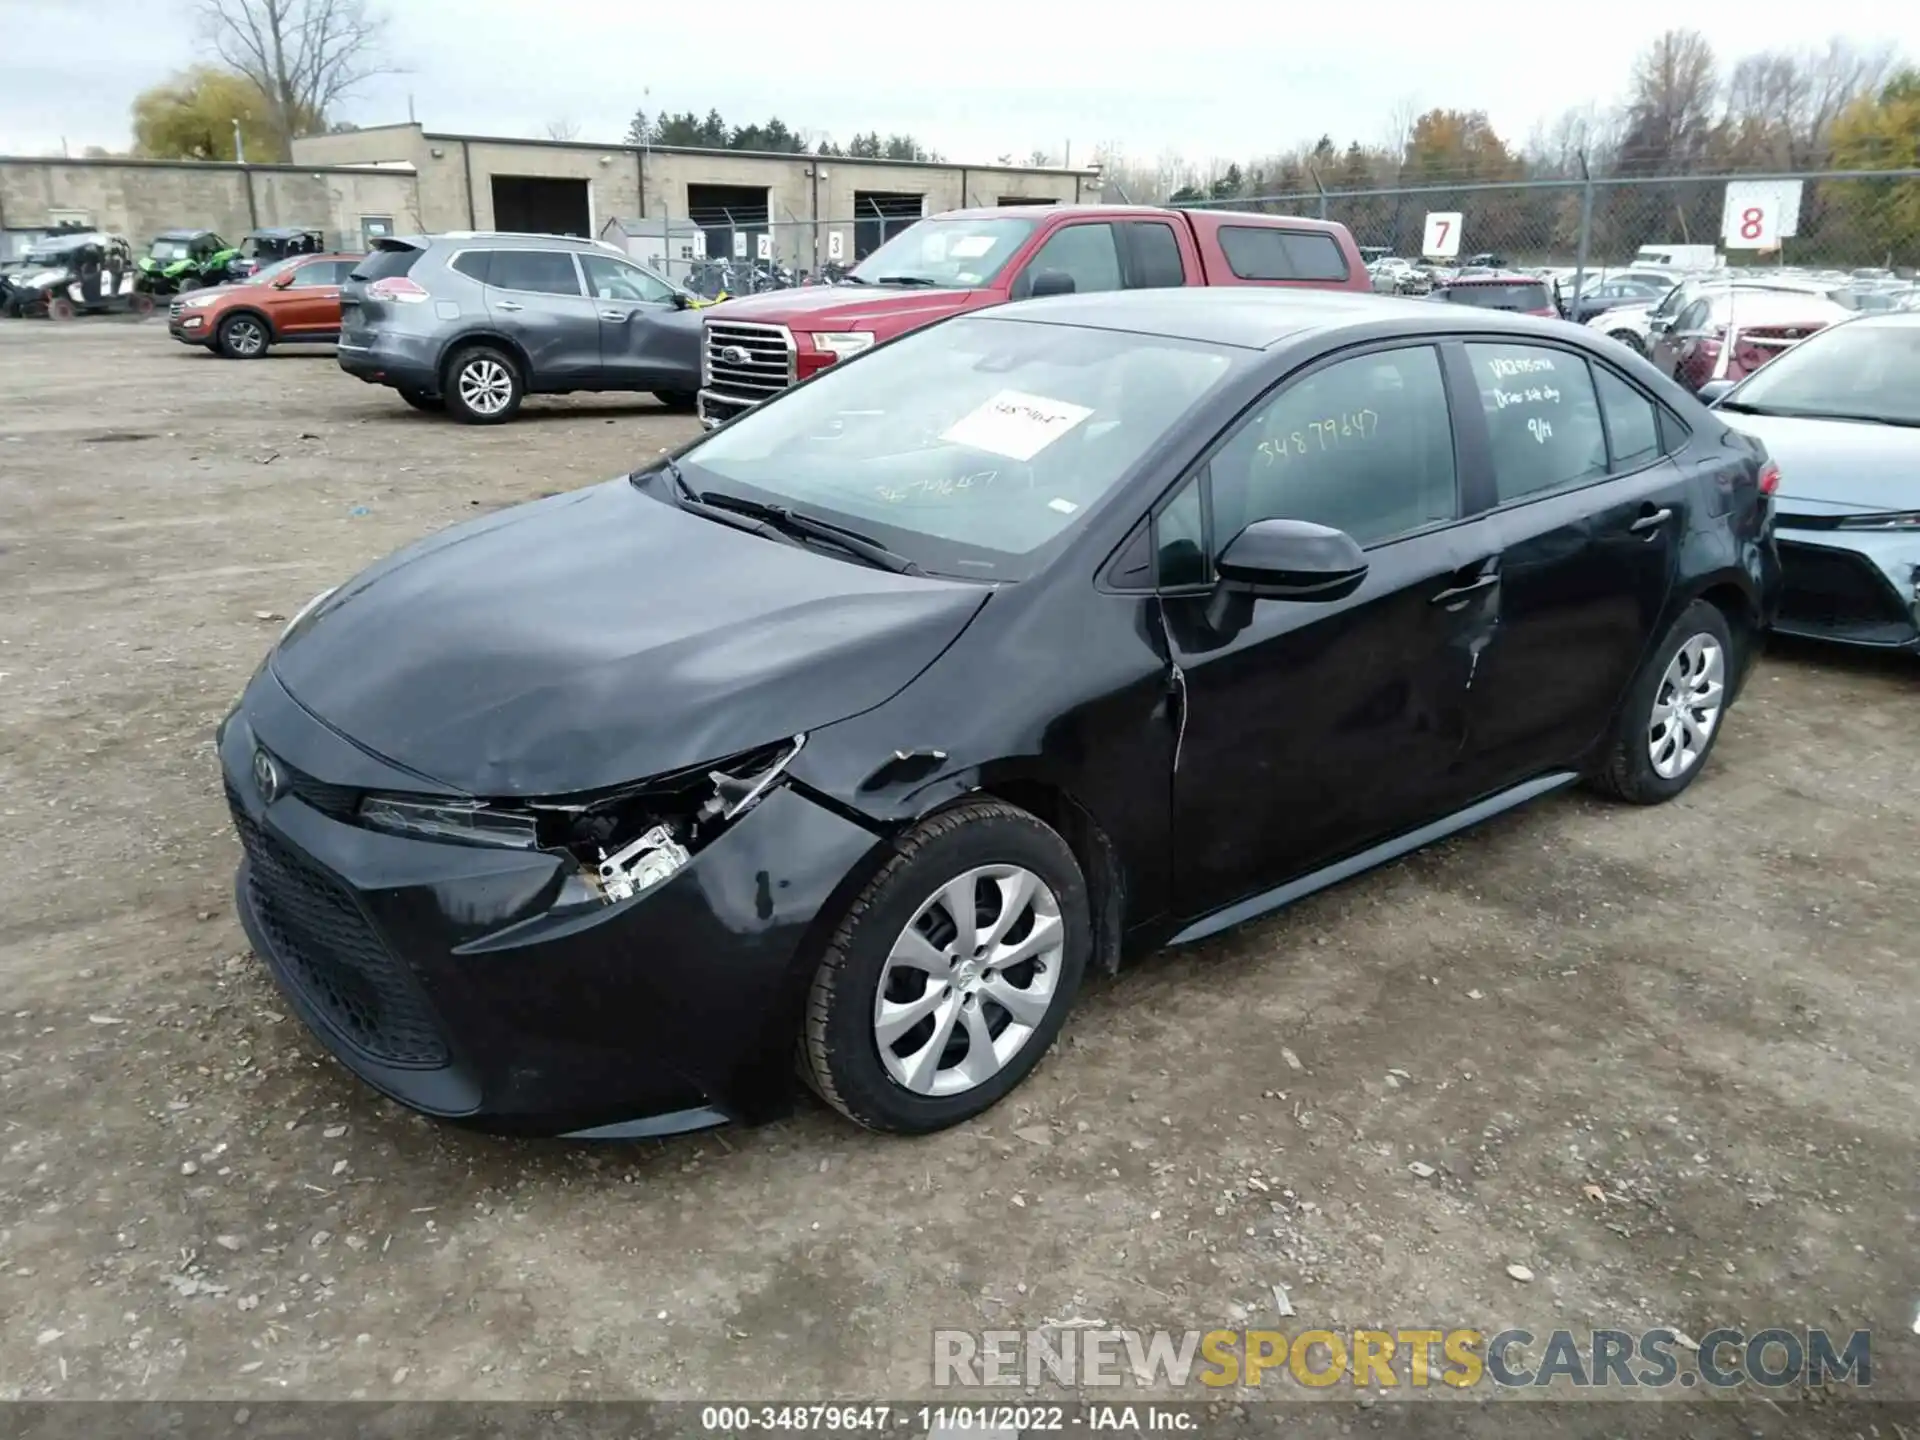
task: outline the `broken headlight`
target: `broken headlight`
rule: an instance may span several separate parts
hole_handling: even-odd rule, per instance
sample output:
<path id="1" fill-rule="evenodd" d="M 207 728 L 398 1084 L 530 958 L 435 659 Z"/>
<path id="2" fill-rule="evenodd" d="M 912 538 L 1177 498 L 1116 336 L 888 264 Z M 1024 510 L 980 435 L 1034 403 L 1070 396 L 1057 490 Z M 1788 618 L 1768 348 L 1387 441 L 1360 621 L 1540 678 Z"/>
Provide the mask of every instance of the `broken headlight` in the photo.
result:
<path id="1" fill-rule="evenodd" d="M 567 895 L 577 904 L 592 894 L 605 903 L 617 903 L 650 891 L 672 877 L 703 848 L 758 803 L 779 782 L 806 739 L 801 735 L 710 766 L 697 767 L 577 803 L 540 802 L 530 807 L 538 814 L 544 839 L 572 854 L 582 864 L 582 872 L 567 883 Z"/>
<path id="2" fill-rule="evenodd" d="M 434 801 L 376 794 L 364 797 L 359 806 L 359 819 L 369 827 L 393 833 L 434 840 L 525 849 L 534 849 L 538 844 L 537 824 L 533 815 L 497 809 L 479 801 Z"/>

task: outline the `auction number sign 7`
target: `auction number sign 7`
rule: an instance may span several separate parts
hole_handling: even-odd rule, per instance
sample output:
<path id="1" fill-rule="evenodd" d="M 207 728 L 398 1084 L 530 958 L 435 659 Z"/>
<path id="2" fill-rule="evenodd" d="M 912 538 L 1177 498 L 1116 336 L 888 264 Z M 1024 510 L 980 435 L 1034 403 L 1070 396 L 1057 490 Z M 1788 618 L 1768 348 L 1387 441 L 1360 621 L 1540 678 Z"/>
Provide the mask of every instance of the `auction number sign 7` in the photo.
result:
<path id="1" fill-rule="evenodd" d="M 1422 256 L 1436 258 L 1456 258 L 1460 251 L 1462 214 L 1458 212 L 1430 212 L 1426 214 L 1422 245 Z"/>

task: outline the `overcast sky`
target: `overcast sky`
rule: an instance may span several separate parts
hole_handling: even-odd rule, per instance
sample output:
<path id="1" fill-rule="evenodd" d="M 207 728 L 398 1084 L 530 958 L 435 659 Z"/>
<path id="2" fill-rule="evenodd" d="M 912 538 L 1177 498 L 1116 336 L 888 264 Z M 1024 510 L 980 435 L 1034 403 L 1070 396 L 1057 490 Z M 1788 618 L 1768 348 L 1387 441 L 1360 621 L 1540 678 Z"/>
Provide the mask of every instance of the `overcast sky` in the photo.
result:
<path id="1" fill-rule="evenodd" d="M 1715 3 L 1642 0 L 1486 12 L 1486 20 L 1450 20 L 1431 0 L 1311 5 L 1229 0 L 1201 7 L 1087 0 L 974 0 L 965 6 L 712 0 L 698 5 L 647 5 L 615 0 L 388 0 L 390 59 L 404 72 L 369 81 L 337 113 L 363 126 L 406 119 L 409 99 L 429 130 L 535 136 L 557 119 L 574 123 L 582 140 L 618 140 L 634 108 L 718 110 L 732 123 L 773 116 L 845 140 L 857 130 L 908 131 L 956 161 L 1071 146 L 1077 164 L 1105 142 L 1138 161 L 1172 150 L 1196 160 L 1274 151 L 1320 135 L 1377 142 L 1402 104 L 1487 110 L 1502 134 L 1519 143 L 1534 123 L 1579 103 L 1617 101 L 1634 54 L 1663 27 L 1682 22 L 1703 30 L 1725 60 L 1755 49 L 1820 43 L 1830 35 L 1893 42 L 1920 58 L 1920 0 L 1834 0 L 1816 7 L 1773 0 Z M 190 0 L 1 0 L 0 153 L 32 154 L 129 145 L 128 105 L 136 91 L 207 54 L 188 19 Z"/>

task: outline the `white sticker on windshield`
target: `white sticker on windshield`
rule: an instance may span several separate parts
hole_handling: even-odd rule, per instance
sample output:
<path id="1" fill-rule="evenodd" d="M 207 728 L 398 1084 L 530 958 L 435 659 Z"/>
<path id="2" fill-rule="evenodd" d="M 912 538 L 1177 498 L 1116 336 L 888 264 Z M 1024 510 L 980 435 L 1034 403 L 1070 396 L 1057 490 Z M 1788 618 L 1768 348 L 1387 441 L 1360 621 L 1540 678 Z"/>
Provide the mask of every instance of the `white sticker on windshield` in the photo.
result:
<path id="1" fill-rule="evenodd" d="M 950 426 L 943 434 L 942 439 L 1025 462 L 1093 414 L 1090 408 L 1017 391 L 1003 390 Z"/>
<path id="2" fill-rule="evenodd" d="M 972 235 L 953 238 L 948 247 L 948 254 L 955 258 L 977 258 L 986 254 L 992 249 L 995 243 L 995 237 L 988 235 Z"/>
<path id="3" fill-rule="evenodd" d="M 1054 498 L 1048 502 L 1048 508 L 1063 514 L 1069 515 L 1077 513 L 1078 505 L 1063 498 Z"/>

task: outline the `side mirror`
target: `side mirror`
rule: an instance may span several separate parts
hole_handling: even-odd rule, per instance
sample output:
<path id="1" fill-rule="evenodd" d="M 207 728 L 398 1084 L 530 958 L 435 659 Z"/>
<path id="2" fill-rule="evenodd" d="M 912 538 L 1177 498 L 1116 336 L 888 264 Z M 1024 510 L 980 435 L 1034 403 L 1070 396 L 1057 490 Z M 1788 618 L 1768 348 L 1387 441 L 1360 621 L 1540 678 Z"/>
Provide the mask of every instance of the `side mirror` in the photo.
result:
<path id="1" fill-rule="evenodd" d="M 1369 565 L 1358 543 L 1344 531 L 1303 521 L 1265 518 L 1251 523 L 1230 542 L 1215 564 L 1228 588 L 1260 596 L 1301 600 L 1337 599 L 1351 593 L 1365 577 Z"/>
<path id="2" fill-rule="evenodd" d="M 1696 396 L 1702 403 L 1711 406 L 1732 391 L 1738 382 L 1731 379 L 1722 378 L 1707 381 L 1696 390 Z"/>
<path id="3" fill-rule="evenodd" d="M 292 286 L 296 278 L 298 271 L 290 270 L 275 277 L 270 283 L 272 288 L 285 289 Z"/>
<path id="4" fill-rule="evenodd" d="M 676 290 L 673 294 L 673 305 L 676 310 L 684 311 L 694 307 L 693 298 L 685 292 Z"/>
<path id="5" fill-rule="evenodd" d="M 1066 272 L 1054 270 L 1046 270 L 1036 274 L 1032 281 L 1029 294 L 1032 298 L 1075 293 L 1076 284 L 1072 276 Z"/>

